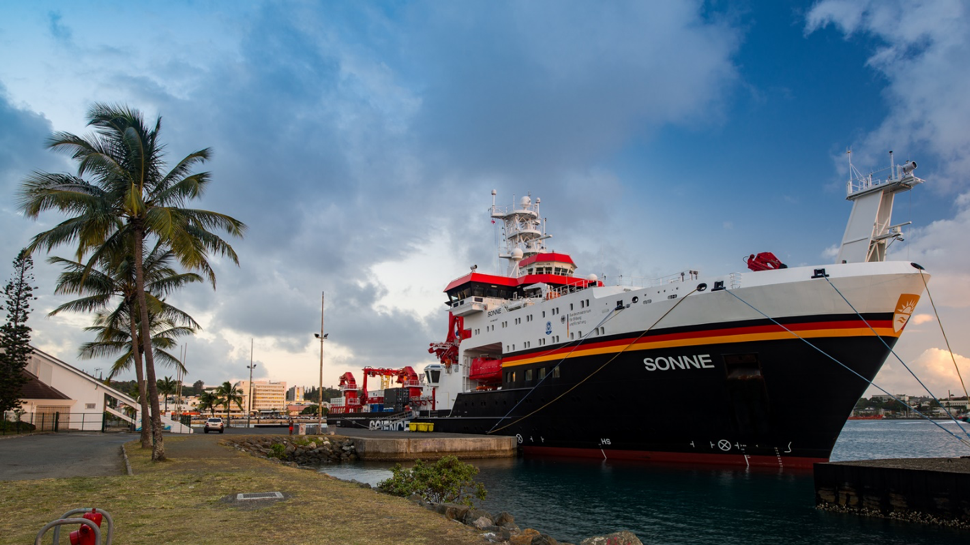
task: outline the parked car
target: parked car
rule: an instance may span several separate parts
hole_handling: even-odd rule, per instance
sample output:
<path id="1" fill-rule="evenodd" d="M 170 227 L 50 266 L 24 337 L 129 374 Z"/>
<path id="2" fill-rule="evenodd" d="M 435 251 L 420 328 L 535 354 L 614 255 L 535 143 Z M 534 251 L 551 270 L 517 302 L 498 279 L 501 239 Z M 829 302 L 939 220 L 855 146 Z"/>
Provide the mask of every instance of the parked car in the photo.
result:
<path id="1" fill-rule="evenodd" d="M 204 433 L 209 433 L 209 431 L 217 431 L 220 433 L 224 433 L 224 428 L 225 426 L 223 418 L 218 417 L 207 419 L 204 425 Z"/>

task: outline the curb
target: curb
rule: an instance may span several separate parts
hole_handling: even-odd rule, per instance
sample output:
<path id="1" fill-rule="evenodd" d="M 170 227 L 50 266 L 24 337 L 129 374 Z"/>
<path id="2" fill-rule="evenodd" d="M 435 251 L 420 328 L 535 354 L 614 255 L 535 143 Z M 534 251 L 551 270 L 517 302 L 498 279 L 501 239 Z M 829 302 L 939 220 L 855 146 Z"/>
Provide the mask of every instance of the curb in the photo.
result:
<path id="1" fill-rule="evenodd" d="M 128 457 L 125 446 L 126 445 L 122 444 L 121 449 L 125 463 L 127 475 L 129 476 L 133 476 L 133 473 L 129 458 Z"/>

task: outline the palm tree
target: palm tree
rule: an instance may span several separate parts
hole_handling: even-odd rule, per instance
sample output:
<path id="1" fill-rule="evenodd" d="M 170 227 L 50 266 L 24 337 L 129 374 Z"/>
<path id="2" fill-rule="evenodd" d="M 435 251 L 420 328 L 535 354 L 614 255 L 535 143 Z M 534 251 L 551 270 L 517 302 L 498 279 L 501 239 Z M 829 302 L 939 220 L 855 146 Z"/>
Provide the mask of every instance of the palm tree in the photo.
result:
<path id="1" fill-rule="evenodd" d="M 53 316 L 63 311 L 94 312 L 105 310 L 113 301 L 117 301 L 117 305 L 111 314 L 115 322 L 126 321 L 122 318 L 127 315 L 128 338 L 138 338 L 137 312 L 131 312 L 136 300 L 136 286 L 132 253 L 129 247 L 118 247 L 112 252 L 101 252 L 102 260 L 96 267 L 90 268 L 85 264 L 58 257 L 51 257 L 47 261 L 64 267 L 55 289 L 56 294 L 81 294 L 85 296 L 57 307 L 49 315 Z M 187 283 L 201 281 L 202 277 L 193 273 L 178 273 L 169 266 L 174 254 L 157 244 L 145 259 L 144 267 L 146 284 L 149 294 L 150 312 L 159 313 L 163 304 L 157 297 L 173 292 Z M 151 448 L 149 409 L 140 349 L 133 352 L 128 349 L 126 358 L 115 362 L 109 379 L 123 369 L 134 367 L 140 394 L 142 427 L 141 442 L 143 448 Z M 199 326 L 184 312 L 181 321 L 196 328 Z M 125 243 L 124 239 L 113 241 Z M 96 357 L 92 353 L 86 357 Z"/>
<path id="2" fill-rule="evenodd" d="M 165 396 L 165 402 L 164 411 L 167 412 L 168 397 L 175 394 L 177 390 L 177 382 L 170 377 L 172 376 L 167 376 L 160 380 L 159 380 L 157 385 L 159 393 Z"/>
<path id="3" fill-rule="evenodd" d="M 133 399 L 137 402 L 141 403 L 142 401 L 140 394 L 140 389 L 137 384 L 128 390 L 127 394 Z M 134 417 L 135 410 L 133 407 L 126 405 L 124 408 L 124 412 L 130 416 Z M 143 430 L 144 428 L 144 421 L 143 419 Z"/>
<path id="4" fill-rule="evenodd" d="M 69 151 L 78 163 L 78 175 L 36 172 L 25 180 L 20 192 L 20 207 L 27 217 L 36 218 L 43 210 L 58 210 L 72 216 L 51 229 L 35 236 L 28 249 L 33 251 L 40 246 L 48 250 L 63 243 L 77 243 L 76 260 L 81 261 L 90 251 L 89 266 L 99 262 L 100 255 L 112 240 L 132 240 L 136 284 L 136 302 L 146 367 L 146 379 L 152 412 L 153 446 L 152 459 L 157 461 L 165 458 L 149 320 L 143 267 L 145 240 L 151 238 L 171 249 L 184 269 L 200 271 L 215 286 L 215 275 L 208 262 L 209 253 L 215 252 L 238 264 L 238 258 L 231 246 L 209 229 L 222 229 L 233 236 L 242 237 L 246 225 L 232 217 L 211 211 L 181 208 L 185 202 L 201 196 L 210 180 L 207 172 L 190 174 L 193 167 L 210 159 L 210 149 L 202 149 L 187 156 L 164 175 L 163 146 L 158 139 L 162 118 L 157 119 L 153 129 L 146 125 L 140 112 L 127 107 L 97 104 L 88 112 L 89 124 L 96 133 L 87 139 L 68 133 L 56 133 L 48 144 L 52 149 Z M 91 183 L 83 178 L 87 173 L 94 179 Z"/>
<path id="5" fill-rule="evenodd" d="M 206 410 L 210 410 L 210 415 L 214 416 L 214 409 L 220 404 L 220 400 L 218 396 L 211 392 L 207 392 L 203 391 L 198 397 L 199 401 L 197 407 L 200 412 L 204 412 Z"/>
<path id="6" fill-rule="evenodd" d="M 220 403 L 226 407 L 227 415 L 227 427 L 231 421 L 230 416 L 230 411 L 231 403 L 235 402 L 238 407 L 242 410 L 242 396 L 240 391 L 234 385 L 227 381 L 226 381 L 216 389 L 216 395 L 219 399 Z"/>

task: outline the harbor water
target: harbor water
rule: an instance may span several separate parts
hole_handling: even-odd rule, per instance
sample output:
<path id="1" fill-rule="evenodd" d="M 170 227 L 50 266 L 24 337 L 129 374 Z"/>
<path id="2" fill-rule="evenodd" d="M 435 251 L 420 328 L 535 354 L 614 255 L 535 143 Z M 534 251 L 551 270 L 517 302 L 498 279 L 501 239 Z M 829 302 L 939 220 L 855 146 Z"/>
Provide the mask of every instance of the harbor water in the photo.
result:
<path id="1" fill-rule="evenodd" d="M 754 543 L 843 543 L 928 544 L 965 543 L 970 537 L 970 532 L 904 522 L 819 511 L 814 508 L 814 487 L 810 470 L 798 472 L 756 469 L 662 467 L 611 461 L 521 457 L 516 459 L 474 461 L 489 495 L 482 507 L 490 511 L 510 511 L 521 528 L 532 527 L 561 541 L 577 543 L 583 538 L 623 529 L 633 531 L 644 543 L 695 544 Z M 848 421 L 831 456 L 833 461 L 910 457 L 948 457 L 970 455 L 970 450 L 931 422 L 910 420 L 898 421 Z M 340 479 L 353 479 L 374 485 L 391 475 L 387 464 L 359 464 L 322 469 Z M 940 422 L 944 429 L 965 436 L 970 427 Z"/>

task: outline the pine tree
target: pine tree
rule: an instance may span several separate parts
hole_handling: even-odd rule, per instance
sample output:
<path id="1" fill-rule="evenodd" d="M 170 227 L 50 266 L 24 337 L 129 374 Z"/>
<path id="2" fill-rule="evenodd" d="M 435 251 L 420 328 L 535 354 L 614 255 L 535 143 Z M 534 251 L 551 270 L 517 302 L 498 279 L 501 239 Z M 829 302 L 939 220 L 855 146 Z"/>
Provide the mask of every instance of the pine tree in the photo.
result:
<path id="1" fill-rule="evenodd" d="M 30 309 L 30 301 L 37 299 L 32 295 L 34 278 L 32 273 L 33 261 L 25 249 L 20 251 L 14 262 L 14 275 L 4 288 L 4 296 L 6 300 L 7 322 L 0 327 L 0 413 L 19 408 L 22 389 L 27 380 L 23 373 L 32 350 L 30 346 L 30 329 L 26 324 Z"/>

